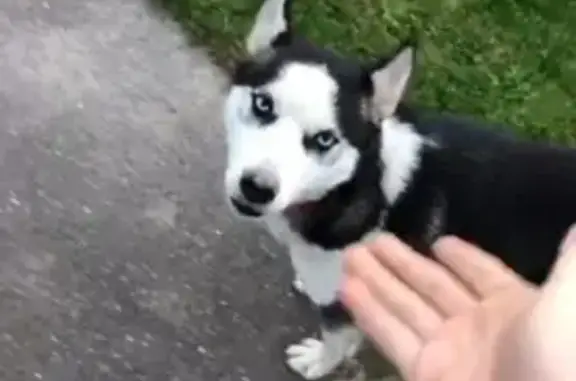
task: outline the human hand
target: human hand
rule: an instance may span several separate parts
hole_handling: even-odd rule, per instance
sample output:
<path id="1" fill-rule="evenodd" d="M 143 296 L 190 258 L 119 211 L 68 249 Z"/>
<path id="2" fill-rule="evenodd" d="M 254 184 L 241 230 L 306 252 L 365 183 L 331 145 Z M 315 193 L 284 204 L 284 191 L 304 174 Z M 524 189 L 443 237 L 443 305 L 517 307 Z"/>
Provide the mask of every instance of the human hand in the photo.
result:
<path id="1" fill-rule="evenodd" d="M 342 291 L 343 302 L 349 307 L 357 323 L 373 340 L 382 353 L 395 363 L 403 377 L 408 381 L 527 380 L 563 380 L 563 378 L 550 378 L 549 364 L 554 364 L 557 374 L 565 374 L 572 380 L 576 378 L 571 362 L 565 362 L 573 369 L 558 370 L 558 362 L 545 362 L 559 352 L 574 353 L 576 346 L 558 348 L 558 340 L 546 344 L 550 320 L 557 320 L 559 334 L 574 325 L 575 310 L 566 311 L 576 295 L 576 280 L 572 281 L 572 289 L 566 292 L 566 273 L 572 273 L 572 279 L 576 279 L 576 250 L 571 250 L 560 260 L 554 273 L 541 292 L 520 278 L 496 258 L 456 238 L 441 239 L 433 248 L 439 264 L 414 252 L 409 247 L 390 235 L 384 235 L 372 243 L 352 248 L 347 253 L 345 282 Z M 571 335 L 576 339 L 576 327 Z M 554 311 L 563 309 L 564 313 Z"/>

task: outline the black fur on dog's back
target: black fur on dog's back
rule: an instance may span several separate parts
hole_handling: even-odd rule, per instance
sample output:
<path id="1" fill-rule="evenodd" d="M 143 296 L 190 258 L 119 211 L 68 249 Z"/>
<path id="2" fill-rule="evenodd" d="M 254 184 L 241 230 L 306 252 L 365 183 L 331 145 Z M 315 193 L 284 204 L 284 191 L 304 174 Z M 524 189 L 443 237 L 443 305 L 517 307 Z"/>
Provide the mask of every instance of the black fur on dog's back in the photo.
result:
<path id="1" fill-rule="evenodd" d="M 529 141 L 492 131 L 482 131 L 473 126 L 476 133 L 469 135 L 467 140 L 454 135 L 457 126 L 449 125 L 450 134 L 441 133 L 440 148 L 426 147 L 422 153 L 421 164 L 407 190 L 390 211 L 386 228 L 422 251 L 427 251 L 431 242 L 428 238 L 435 238 L 439 235 L 455 235 L 477 245 L 499 257 L 521 275 L 532 282 L 541 283 L 546 277 L 557 256 L 557 250 L 562 238 L 576 218 L 576 151 L 566 147 L 559 147 L 549 144 Z M 435 237 L 428 237 L 432 224 L 439 224 Z M 415 123 L 416 130 L 422 131 L 431 127 Z M 439 131 L 435 126 L 432 130 Z"/>

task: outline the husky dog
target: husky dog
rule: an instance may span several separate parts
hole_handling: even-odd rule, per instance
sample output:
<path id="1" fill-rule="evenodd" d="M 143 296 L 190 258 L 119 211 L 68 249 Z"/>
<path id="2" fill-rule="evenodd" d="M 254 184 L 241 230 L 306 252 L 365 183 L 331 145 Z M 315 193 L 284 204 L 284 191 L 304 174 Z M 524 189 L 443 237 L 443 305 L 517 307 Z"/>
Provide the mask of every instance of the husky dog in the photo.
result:
<path id="1" fill-rule="evenodd" d="M 328 374 L 346 358 L 354 356 L 362 342 L 362 336 L 353 324 L 337 297 L 342 274 L 343 249 L 383 231 L 392 232 L 426 255 L 431 244 L 441 235 L 457 235 L 501 256 L 502 260 L 527 279 L 536 283 L 543 282 L 556 257 L 557 245 L 568 228 L 576 219 L 576 151 L 496 133 L 468 119 L 429 114 L 408 106 L 404 99 L 413 73 L 415 46 L 410 43 L 402 44 L 393 54 L 369 64 L 348 60 L 299 38 L 293 33 L 290 18 L 290 0 L 265 0 L 246 42 L 249 57 L 236 66 L 225 107 L 228 153 L 225 187 L 230 206 L 241 216 L 263 223 L 276 238 L 287 246 L 295 273 L 294 286 L 304 292 L 320 310 L 322 318 L 321 339 L 307 338 L 286 348 L 287 365 L 307 380 L 316 379 Z"/>

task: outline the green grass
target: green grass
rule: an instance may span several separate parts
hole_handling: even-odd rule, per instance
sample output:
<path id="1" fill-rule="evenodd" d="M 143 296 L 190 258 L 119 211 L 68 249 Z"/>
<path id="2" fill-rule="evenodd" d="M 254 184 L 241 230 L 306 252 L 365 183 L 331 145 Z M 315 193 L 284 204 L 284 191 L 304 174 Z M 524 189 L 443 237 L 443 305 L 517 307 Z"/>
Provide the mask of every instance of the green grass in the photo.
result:
<path id="1" fill-rule="evenodd" d="M 330 0 L 320 1 L 294 0 L 294 18 L 297 30 L 319 44 L 332 48 L 339 52 L 364 58 L 375 57 L 385 53 L 400 39 L 415 31 L 423 36 L 418 79 L 413 96 L 423 104 L 484 117 L 491 121 L 511 124 L 522 133 L 537 139 L 549 139 L 572 144 L 576 142 L 576 1 L 568 0 Z M 194 40 L 207 46 L 220 63 L 225 65 L 242 53 L 242 44 L 262 0 L 152 0 L 169 10 L 191 35 Z"/>

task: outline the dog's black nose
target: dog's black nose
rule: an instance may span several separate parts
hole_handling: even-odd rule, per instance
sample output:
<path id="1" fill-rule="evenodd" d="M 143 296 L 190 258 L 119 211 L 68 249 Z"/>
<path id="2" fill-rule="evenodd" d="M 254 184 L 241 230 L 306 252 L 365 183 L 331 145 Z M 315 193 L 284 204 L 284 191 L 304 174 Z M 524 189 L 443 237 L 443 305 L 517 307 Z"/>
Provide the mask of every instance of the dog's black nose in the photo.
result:
<path id="1" fill-rule="evenodd" d="M 277 180 L 274 175 L 266 171 L 251 171 L 246 173 L 241 177 L 239 185 L 242 194 L 245 200 L 253 204 L 258 204 L 260 205 L 269 203 L 275 198 L 278 186 Z"/>

